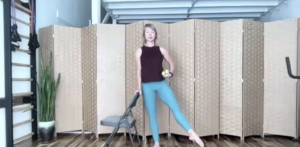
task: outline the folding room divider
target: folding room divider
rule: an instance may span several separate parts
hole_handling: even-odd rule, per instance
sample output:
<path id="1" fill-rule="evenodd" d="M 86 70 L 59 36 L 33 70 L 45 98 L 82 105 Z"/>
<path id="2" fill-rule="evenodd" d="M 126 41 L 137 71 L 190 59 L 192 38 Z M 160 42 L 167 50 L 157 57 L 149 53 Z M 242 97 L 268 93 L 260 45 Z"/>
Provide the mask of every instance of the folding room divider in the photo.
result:
<path id="1" fill-rule="evenodd" d="M 218 135 L 219 121 L 219 108 L 218 104 L 219 98 L 219 22 L 200 20 L 190 20 L 172 24 L 168 24 L 146 21 L 137 22 L 132 24 L 126 25 L 126 95 L 129 99 L 131 94 L 137 88 L 135 68 L 135 59 L 134 54 L 137 49 L 143 45 L 142 35 L 143 27 L 146 23 L 151 23 L 155 25 L 158 31 L 158 45 L 168 49 L 170 54 L 174 58 L 176 75 L 171 79 L 170 84 L 176 96 L 183 113 L 185 114 L 188 120 L 199 135 L 203 136 L 212 135 Z M 170 133 L 183 135 L 187 134 L 177 123 L 169 109 L 158 99 L 158 121 L 160 125 L 159 133 Z M 135 115 L 139 121 L 138 129 L 146 136 L 151 135 L 151 131 L 148 122 L 148 118 L 141 100 Z M 206 86 L 204 86 L 201 81 L 205 79 Z M 164 67 L 168 69 L 168 64 L 164 63 Z M 200 55 L 198 58 L 195 54 Z M 199 104 L 199 108 L 196 104 Z"/>
<path id="2" fill-rule="evenodd" d="M 220 111 L 219 107 L 220 91 L 220 43 L 220 23 L 218 22 L 202 20 L 194 20 L 194 45 L 194 67 L 195 87 L 194 85 L 195 92 L 194 96 L 195 104 L 194 112 L 195 118 L 195 130 L 200 136 L 219 135 L 219 122 Z"/>
<path id="3" fill-rule="evenodd" d="M 96 134 L 110 133 L 112 129 L 100 127 L 99 121 L 107 115 L 119 114 L 124 110 L 127 102 L 132 96 L 137 87 L 135 63 L 135 51 L 144 44 L 142 38 L 143 26 L 147 23 L 151 23 L 155 25 L 158 31 L 158 45 L 168 49 L 175 61 L 176 69 L 176 76 L 171 80 L 170 84 L 176 95 L 183 112 L 186 116 L 199 135 L 218 135 L 219 119 L 219 39 L 219 22 L 200 20 L 191 20 L 172 24 L 147 21 L 142 21 L 126 25 L 108 25 L 98 24 L 83 28 L 76 28 L 61 26 L 51 26 L 40 29 L 41 52 L 46 61 L 49 60 L 50 51 L 53 51 L 54 61 L 54 73 L 60 72 L 62 77 L 56 105 L 56 120 L 57 132 L 77 130 L 83 130 L 92 132 Z M 160 133 L 170 133 L 187 135 L 176 122 L 169 110 L 170 109 L 157 99 L 158 107 L 158 121 L 160 125 Z M 134 115 L 137 119 L 137 126 L 138 130 L 142 136 L 146 136 L 151 135 L 148 119 L 142 99 L 141 99 L 134 111 Z M 168 64 L 164 61 L 164 68 L 168 68 Z M 202 80 L 210 86 L 203 85 Z M 200 55 L 198 58 L 194 54 Z M 195 36 L 195 31 L 198 32 Z"/>
<path id="4" fill-rule="evenodd" d="M 40 58 L 43 58 L 44 64 L 48 64 L 50 59 L 50 55 L 52 51 L 52 55 L 54 78 L 57 79 L 58 73 L 62 73 L 62 77 L 60 82 L 59 91 L 57 94 L 55 115 L 56 123 L 56 132 L 62 132 L 82 129 L 83 117 L 83 109 L 82 111 L 83 103 L 82 75 L 82 71 L 81 38 L 81 29 L 55 25 L 39 29 L 40 53 Z M 40 66 L 40 61 L 38 62 Z M 39 69 L 41 72 L 41 67 Z"/>
<path id="5" fill-rule="evenodd" d="M 82 57 L 83 89 L 83 117 L 84 124 L 83 129 L 97 134 L 102 133 L 108 133 L 112 132 L 113 128 L 102 127 L 99 122 L 108 115 L 115 115 L 122 114 L 125 109 L 125 45 L 125 26 L 119 25 L 115 26 L 109 25 L 94 25 L 82 29 Z"/>
<path id="6" fill-rule="evenodd" d="M 286 20 L 272 22 L 268 22 L 264 24 L 265 29 L 264 40 L 265 44 L 264 47 L 265 51 L 264 60 L 265 66 L 264 83 L 264 134 L 271 134 L 287 136 L 298 138 L 299 136 L 299 98 L 300 86 L 299 80 L 290 78 L 288 75 L 285 61 L 285 57 L 289 57 L 290 59 L 292 71 L 295 72 L 292 74 L 299 74 L 300 70 L 300 57 L 299 59 L 300 51 L 299 47 L 300 40 L 300 36 L 299 31 L 300 27 L 300 23 L 299 19 L 292 19 Z"/>
<path id="7" fill-rule="evenodd" d="M 173 58 L 176 68 L 175 70 L 176 76 L 172 79 L 170 84 L 173 89 L 183 113 L 185 114 L 188 120 L 197 133 L 202 136 L 215 135 L 219 135 L 219 66 L 219 22 L 208 21 L 204 20 L 191 20 L 170 24 L 169 23 L 170 37 L 170 53 Z M 186 135 L 186 132 L 179 126 L 171 113 L 170 120 L 170 132 L 174 134 Z"/>
<path id="8" fill-rule="evenodd" d="M 246 136 L 257 135 L 262 135 L 263 129 L 263 75 L 264 71 L 263 58 L 264 51 L 263 44 L 263 23 L 250 20 L 235 20 L 233 21 L 222 22 L 220 26 L 220 77 L 220 134 L 227 134 L 241 137 L 242 141 Z"/>
<path id="9" fill-rule="evenodd" d="M 269 91 L 272 86 L 284 86 L 279 83 L 271 83 L 279 76 L 288 77 L 287 73 L 282 73 L 285 63 L 284 58 L 277 59 L 278 55 L 285 46 L 277 46 L 278 52 L 269 52 L 274 49 L 272 42 L 276 41 L 273 37 L 281 32 L 283 28 L 278 28 L 281 23 L 271 22 L 265 24 L 266 32 L 263 23 L 250 20 L 239 20 L 220 22 L 192 19 L 185 21 L 170 24 L 148 21 L 141 21 L 126 25 L 98 24 L 82 28 L 76 28 L 61 26 L 50 26 L 39 30 L 42 57 L 49 60 L 50 51 L 53 51 L 54 59 L 54 74 L 61 73 L 61 83 L 56 102 L 56 122 L 57 132 L 80 130 L 88 131 L 97 134 L 111 133 L 112 129 L 100 126 L 100 120 L 109 115 L 122 114 L 126 105 L 137 88 L 135 54 L 136 50 L 143 45 L 143 28 L 146 23 L 154 24 L 158 32 L 158 45 L 167 49 L 175 62 L 175 76 L 171 79 L 170 84 L 176 96 L 182 111 L 199 136 L 206 136 L 224 134 L 237 136 L 242 138 L 253 135 L 262 135 L 263 133 L 290 134 L 297 129 L 284 130 L 288 133 L 283 133 L 274 129 L 276 125 L 284 126 L 285 124 L 278 124 L 270 125 L 273 123 L 271 116 L 279 115 L 269 111 L 275 111 L 274 102 L 278 105 L 282 102 L 282 97 L 273 99 L 271 95 L 267 90 L 264 97 L 264 73 L 265 75 L 265 90 L 269 83 Z M 171 111 L 158 98 L 157 103 L 158 120 L 160 127 L 159 133 L 169 133 L 183 135 L 188 135 L 176 122 Z M 142 97 L 133 111 L 137 122 L 137 127 L 140 135 L 144 137 L 151 135 L 147 114 L 143 102 Z M 296 108 L 296 85 L 289 84 L 294 87 L 294 91 L 288 90 L 289 85 L 285 88 L 288 93 L 293 93 L 291 102 L 284 106 L 290 109 L 277 108 L 276 112 L 282 111 L 286 114 Z M 276 72 L 277 66 L 272 65 L 277 62 L 280 67 L 281 75 L 270 76 L 271 72 Z M 291 65 L 296 66 L 296 55 L 287 54 L 291 59 Z M 286 121 L 295 123 L 296 114 L 290 114 Z M 265 61 L 266 66 L 264 70 L 264 33 L 265 31 L 266 52 Z M 297 45 L 297 36 L 294 32 L 294 49 Z M 168 68 L 168 64 L 164 61 L 164 68 Z M 278 24 L 277 28 L 270 28 Z M 293 24 L 296 30 L 297 25 Z M 289 96 L 285 94 L 280 96 Z"/>

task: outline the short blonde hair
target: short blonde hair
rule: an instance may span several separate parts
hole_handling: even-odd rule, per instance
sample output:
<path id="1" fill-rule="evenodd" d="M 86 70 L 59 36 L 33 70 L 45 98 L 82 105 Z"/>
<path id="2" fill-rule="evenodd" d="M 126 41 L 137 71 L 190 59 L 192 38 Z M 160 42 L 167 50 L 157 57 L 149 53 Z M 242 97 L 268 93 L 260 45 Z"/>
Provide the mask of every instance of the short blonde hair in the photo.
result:
<path id="1" fill-rule="evenodd" d="M 157 35 L 158 36 L 156 28 L 153 24 L 149 23 L 146 23 L 148 24 L 145 24 L 143 31 L 143 37 L 142 35 L 143 39 L 143 45 L 145 45 L 147 41 L 145 37 L 145 32 L 146 28 L 148 28 L 152 29 L 155 33 L 155 37 L 154 42 L 156 46 Z"/>

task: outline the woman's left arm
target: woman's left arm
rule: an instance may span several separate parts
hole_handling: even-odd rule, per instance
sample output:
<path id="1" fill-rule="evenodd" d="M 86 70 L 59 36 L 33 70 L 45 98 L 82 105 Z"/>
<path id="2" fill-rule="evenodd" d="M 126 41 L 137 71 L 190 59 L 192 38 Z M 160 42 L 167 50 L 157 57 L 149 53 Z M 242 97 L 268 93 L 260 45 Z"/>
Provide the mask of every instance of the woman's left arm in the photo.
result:
<path id="1" fill-rule="evenodd" d="M 174 63 L 172 58 L 167 50 L 161 47 L 160 46 L 160 50 L 163 55 L 165 59 L 168 63 L 170 66 L 170 72 L 174 73 L 173 72 L 175 67 L 174 64 Z"/>

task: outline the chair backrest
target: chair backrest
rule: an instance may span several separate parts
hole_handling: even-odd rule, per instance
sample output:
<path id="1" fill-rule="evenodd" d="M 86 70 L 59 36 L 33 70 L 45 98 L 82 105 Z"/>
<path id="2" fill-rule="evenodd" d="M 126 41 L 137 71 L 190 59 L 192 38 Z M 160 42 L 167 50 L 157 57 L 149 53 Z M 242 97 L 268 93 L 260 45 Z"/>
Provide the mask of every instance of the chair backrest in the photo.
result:
<path id="1" fill-rule="evenodd" d="M 126 116 L 131 114 L 131 109 L 136 106 L 138 98 L 139 98 L 140 94 L 139 92 L 136 92 L 134 96 L 130 101 L 129 104 L 126 109 L 124 113 L 124 115 L 123 113 L 121 120 L 123 117 L 127 117 Z"/>
<path id="2" fill-rule="evenodd" d="M 140 95 L 140 93 L 138 92 L 136 92 L 132 99 L 130 101 L 128 107 L 127 105 L 127 109 L 131 109 L 136 106 L 137 101 Z"/>

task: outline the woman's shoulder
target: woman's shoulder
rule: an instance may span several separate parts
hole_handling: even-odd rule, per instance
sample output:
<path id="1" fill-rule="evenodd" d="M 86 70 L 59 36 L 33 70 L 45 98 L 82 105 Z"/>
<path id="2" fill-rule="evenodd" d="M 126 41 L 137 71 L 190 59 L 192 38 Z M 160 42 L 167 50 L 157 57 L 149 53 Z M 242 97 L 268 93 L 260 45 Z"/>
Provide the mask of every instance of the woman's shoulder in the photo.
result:
<path id="1" fill-rule="evenodd" d="M 141 47 L 137 49 L 136 48 L 135 54 L 136 56 L 140 56 L 142 52 L 142 47 Z"/>
<path id="2" fill-rule="evenodd" d="M 166 50 L 164 47 L 158 46 L 160 50 L 160 51 L 165 52 Z"/>

